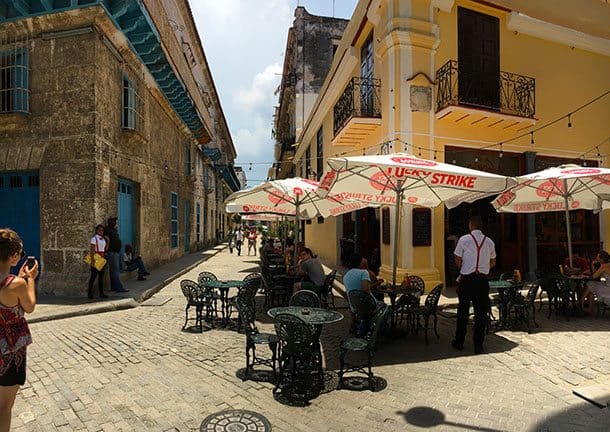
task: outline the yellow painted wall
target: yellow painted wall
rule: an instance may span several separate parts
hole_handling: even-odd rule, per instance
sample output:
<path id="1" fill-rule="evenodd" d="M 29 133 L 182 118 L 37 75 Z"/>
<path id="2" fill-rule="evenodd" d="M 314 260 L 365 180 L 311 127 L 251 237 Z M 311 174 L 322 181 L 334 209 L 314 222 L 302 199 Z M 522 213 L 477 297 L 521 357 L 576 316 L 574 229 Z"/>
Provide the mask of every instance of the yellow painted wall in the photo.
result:
<path id="1" fill-rule="evenodd" d="M 301 143 L 295 162 L 304 157 L 304 148 L 311 145 L 311 157 L 316 158 L 315 133 L 322 123 L 324 128 L 324 157 L 360 155 L 363 148 L 369 148 L 368 154 L 378 154 L 378 144 L 393 136 L 402 137 L 411 144 L 422 148 L 421 157 L 444 161 L 444 146 L 480 148 L 505 140 L 525 131 L 485 127 L 436 119 L 434 106 L 432 112 L 411 112 L 404 102 L 408 101 L 409 81 L 417 72 L 423 72 L 433 80 L 435 72 L 450 59 L 457 60 L 457 7 L 461 6 L 498 17 L 500 21 L 500 70 L 536 78 L 535 128 L 568 113 L 610 88 L 610 57 L 507 30 L 507 12 L 467 0 L 456 0 L 450 14 L 430 7 L 430 0 L 381 0 L 379 12 L 380 18 L 376 26 L 365 17 L 369 1 L 362 0 L 358 3 L 353 19 L 345 33 L 338 52 L 345 50 L 355 41 L 353 50 L 359 55 L 361 47 L 372 29 L 374 33 L 375 76 L 381 80 L 382 125 L 357 148 L 333 145 L 333 109 L 337 98 L 317 102 L 312 113 L 323 112 L 323 122 L 309 122 L 303 136 L 310 132 L 311 140 Z M 530 135 L 502 147 L 504 152 L 534 151 L 543 156 L 576 157 L 607 138 L 610 115 L 610 100 L 604 100 L 572 116 L 573 129 L 567 130 L 567 120 L 535 134 L 535 146 L 530 146 Z M 437 278 L 444 280 L 445 257 L 444 244 L 444 210 L 442 206 L 433 210 L 433 247 L 413 247 L 411 260 L 413 269 L 429 275 L 429 282 Z M 338 239 L 336 219 L 330 218 L 322 224 L 305 225 L 308 243 L 313 241 L 320 256 L 334 263 L 337 258 Z M 402 50 L 394 51 L 394 64 L 389 63 L 387 44 L 405 43 L 404 35 L 408 34 L 413 44 L 423 43 L 418 38 L 430 34 L 430 16 L 439 29 L 440 42 L 435 51 L 422 47 L 413 48 L 406 59 Z M 382 271 L 386 271 L 392 260 L 390 246 L 381 244 Z M 402 146 L 395 141 L 392 151 L 405 150 L 419 156 L 420 150 Z M 347 81 L 335 81 L 326 82 L 327 87 L 345 88 Z M 359 63 L 345 76 L 360 76 Z M 610 142 L 599 147 L 602 154 L 610 154 Z M 427 85 L 424 78 L 417 78 L 412 84 Z M 610 218 L 607 214 L 601 219 L 609 228 Z M 610 241 L 610 230 L 606 228 L 604 242 Z M 408 249 L 399 245 L 400 258 Z M 408 232 L 401 232 L 401 238 L 407 237 Z M 411 130 L 401 130 L 407 123 Z M 588 158 L 595 158 L 595 148 Z M 399 269 L 399 277 L 407 269 Z M 388 36 L 390 29 L 397 30 Z M 602 165 L 608 166 L 605 157 Z"/>

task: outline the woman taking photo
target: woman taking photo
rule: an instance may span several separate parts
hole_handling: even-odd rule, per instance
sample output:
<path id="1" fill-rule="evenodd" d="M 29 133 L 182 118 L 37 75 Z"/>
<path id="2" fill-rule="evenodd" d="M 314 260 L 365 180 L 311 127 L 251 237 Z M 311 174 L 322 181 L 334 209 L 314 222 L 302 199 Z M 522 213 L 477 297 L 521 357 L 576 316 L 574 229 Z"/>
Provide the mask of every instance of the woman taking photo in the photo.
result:
<path id="1" fill-rule="evenodd" d="M 26 347 L 33 341 L 23 314 L 33 312 L 36 303 L 35 294 L 35 280 L 38 274 L 38 263 L 34 260 L 24 262 L 17 276 L 10 274 L 10 269 L 17 264 L 23 255 L 23 245 L 17 233 L 10 229 L 2 228 L 0 232 L 0 432 L 6 432 L 10 431 L 11 412 L 19 387 L 25 383 L 26 371 Z"/>

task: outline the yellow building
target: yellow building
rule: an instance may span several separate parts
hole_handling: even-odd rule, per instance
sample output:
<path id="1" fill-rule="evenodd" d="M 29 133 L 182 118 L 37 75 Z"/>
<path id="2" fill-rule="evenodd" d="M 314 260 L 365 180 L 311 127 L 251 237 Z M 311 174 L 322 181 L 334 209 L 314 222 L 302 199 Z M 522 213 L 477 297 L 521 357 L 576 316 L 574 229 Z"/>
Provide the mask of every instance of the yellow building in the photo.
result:
<path id="1" fill-rule="evenodd" d="M 337 155 L 377 154 L 402 151 L 418 156 L 508 175 L 519 175 L 567 162 L 606 165 L 610 148 L 610 27 L 610 5 L 599 0 L 559 1 L 552 3 L 502 0 L 360 0 L 343 34 L 330 70 L 305 125 L 298 135 L 294 159 L 296 175 L 313 176 L 321 168 L 318 162 Z M 518 268 L 531 273 L 549 269 L 565 256 L 565 228 L 560 214 L 525 215 L 497 214 L 486 199 L 448 211 L 441 206 L 430 213 L 406 205 L 401 215 L 398 265 L 399 278 L 405 271 L 423 276 L 429 286 L 438 280 L 450 284 L 456 275 L 453 263 L 453 242 L 467 231 L 467 217 L 474 212 L 482 214 L 487 232 L 497 244 L 499 272 Z M 369 209 L 341 217 L 315 221 L 305 226 L 305 242 L 324 259 L 338 263 L 354 243 L 366 257 L 380 256 L 382 277 L 391 274 L 392 252 L 394 213 L 381 209 Z M 606 218 L 585 211 L 571 213 L 576 252 L 588 255 L 607 244 Z"/>

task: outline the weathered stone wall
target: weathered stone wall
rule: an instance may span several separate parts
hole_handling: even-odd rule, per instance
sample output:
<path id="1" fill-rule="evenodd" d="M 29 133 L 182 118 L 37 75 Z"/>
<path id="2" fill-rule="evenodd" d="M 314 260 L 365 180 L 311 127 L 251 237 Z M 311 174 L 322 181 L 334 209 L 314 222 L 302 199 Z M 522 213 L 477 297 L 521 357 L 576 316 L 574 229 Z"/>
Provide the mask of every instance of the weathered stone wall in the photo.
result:
<path id="1" fill-rule="evenodd" d="M 82 262 L 82 252 L 86 249 L 92 233 L 97 210 L 95 205 L 96 187 L 96 177 L 100 174 L 93 159 L 95 138 L 94 124 L 95 112 L 93 87 L 95 66 L 93 49 L 89 49 L 95 39 L 94 33 L 64 38 L 43 40 L 35 26 L 35 33 L 31 35 L 29 54 L 30 114 L 23 116 L 5 116 L 0 123 L 0 148 L 8 155 L 0 170 L 39 170 L 40 180 L 40 190 L 41 262 L 42 274 L 38 288 L 42 292 L 74 293 L 76 287 L 82 285 L 86 277 L 83 273 L 88 268 Z"/>
<path id="2" fill-rule="evenodd" d="M 100 200 L 107 202 L 108 216 L 116 215 L 118 202 L 117 183 L 120 177 L 137 183 L 136 192 L 137 211 L 136 226 L 136 247 L 151 267 L 170 261 L 184 254 L 184 200 L 190 201 L 190 213 L 191 241 L 195 243 L 193 190 L 196 177 L 186 171 L 186 147 L 190 148 L 193 162 L 196 157 L 196 150 L 190 137 L 172 115 L 168 114 L 153 96 L 142 78 L 143 71 L 140 63 L 126 55 L 123 64 L 115 57 L 105 44 L 98 40 L 96 44 L 96 102 L 99 164 L 109 170 L 109 182 L 102 182 Z M 123 80 L 123 74 L 127 75 L 134 84 L 142 99 L 143 127 L 137 131 L 126 131 L 122 129 L 121 119 Z M 179 244 L 177 248 L 170 248 L 170 192 L 177 192 L 179 200 Z"/>

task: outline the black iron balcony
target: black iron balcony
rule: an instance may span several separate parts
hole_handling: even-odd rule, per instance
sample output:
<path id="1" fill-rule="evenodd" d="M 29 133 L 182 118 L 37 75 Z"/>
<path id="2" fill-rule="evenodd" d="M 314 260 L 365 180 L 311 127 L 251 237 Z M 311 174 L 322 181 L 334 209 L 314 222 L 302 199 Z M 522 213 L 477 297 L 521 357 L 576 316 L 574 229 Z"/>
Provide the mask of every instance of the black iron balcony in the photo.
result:
<path id="1" fill-rule="evenodd" d="M 334 107 L 334 132 L 335 136 L 352 118 L 381 118 L 380 87 L 380 80 L 372 78 L 353 77 L 340 97 Z"/>
<path id="2" fill-rule="evenodd" d="M 471 76 L 459 72 L 460 68 L 456 60 L 450 60 L 436 71 L 437 101 L 437 112 L 449 106 L 469 106 L 532 119 L 535 114 L 535 79 L 530 77 L 501 71 L 498 77 L 487 77 L 481 74 Z"/>

